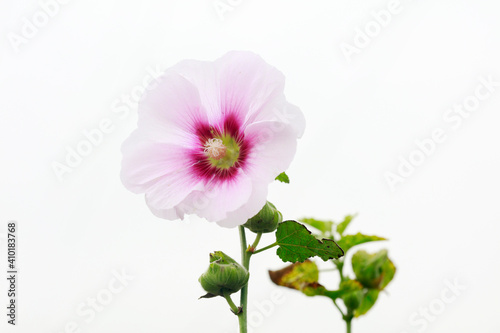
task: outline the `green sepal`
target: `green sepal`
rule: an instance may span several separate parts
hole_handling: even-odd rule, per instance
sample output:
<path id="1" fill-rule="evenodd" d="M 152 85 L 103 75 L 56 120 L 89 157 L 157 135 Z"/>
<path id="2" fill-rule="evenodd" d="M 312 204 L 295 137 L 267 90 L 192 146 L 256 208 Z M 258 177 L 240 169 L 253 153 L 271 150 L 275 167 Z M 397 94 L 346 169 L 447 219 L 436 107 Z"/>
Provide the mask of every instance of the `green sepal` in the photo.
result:
<path id="1" fill-rule="evenodd" d="M 363 286 L 358 281 L 354 280 L 345 280 L 340 283 L 340 290 L 344 293 L 342 293 L 341 297 L 345 305 L 350 312 L 352 312 L 359 307 L 363 299 Z"/>
<path id="2" fill-rule="evenodd" d="M 360 305 L 354 312 L 355 317 L 358 317 L 367 313 L 373 306 L 376 302 L 378 298 L 379 292 L 379 290 L 375 289 L 367 289 L 364 294 L 362 301 Z"/>
<path id="3" fill-rule="evenodd" d="M 383 267 L 383 276 L 382 281 L 379 287 L 379 291 L 385 289 L 387 285 L 391 282 L 394 277 L 396 272 L 396 268 L 393 262 L 389 259 L 385 262 L 385 263 Z"/>
<path id="4" fill-rule="evenodd" d="M 258 214 L 248 220 L 243 226 L 255 233 L 269 233 L 275 231 L 277 228 L 279 223 L 282 222 L 283 218 L 282 214 L 276 208 L 272 203 L 268 202 L 265 205 Z"/>

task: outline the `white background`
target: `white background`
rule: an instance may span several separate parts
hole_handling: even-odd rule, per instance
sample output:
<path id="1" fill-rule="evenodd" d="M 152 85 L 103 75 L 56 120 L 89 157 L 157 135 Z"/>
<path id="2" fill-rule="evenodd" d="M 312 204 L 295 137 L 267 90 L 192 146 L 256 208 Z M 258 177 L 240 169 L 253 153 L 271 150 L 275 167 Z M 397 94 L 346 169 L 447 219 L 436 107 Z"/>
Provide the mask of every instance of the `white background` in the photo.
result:
<path id="1" fill-rule="evenodd" d="M 364 247 L 371 250 L 387 247 L 398 269 L 395 279 L 369 314 L 354 322 L 354 332 L 413 333 L 423 329 L 427 332 L 499 332 L 500 266 L 499 213 L 500 186 L 499 129 L 500 86 L 456 127 L 442 118 L 450 108 L 474 95 L 482 77 L 500 81 L 500 7 L 496 0 L 401 0 L 398 14 L 348 60 L 341 50 L 342 43 L 353 45 L 358 28 L 374 27 L 372 12 L 387 9 L 389 1 L 273 0 L 232 1 L 234 9 L 219 17 L 212 0 L 161 1 L 69 1 L 44 23 L 16 48 L 9 39 L 15 34 L 21 37 L 23 27 L 43 10 L 37 1 L 0 1 L 0 157 L 0 232 L 5 234 L 7 220 L 19 221 L 19 269 L 18 326 L 6 325 L 6 279 L 0 279 L 1 332 L 60 333 L 73 321 L 81 332 L 236 332 L 237 320 L 223 299 L 197 300 L 203 292 L 196 279 L 208 266 L 208 253 L 219 249 L 239 259 L 238 229 L 225 229 L 193 217 L 184 222 L 159 220 L 150 213 L 142 196 L 131 194 L 120 184 L 120 145 L 136 125 L 136 104 L 126 107 L 121 99 L 138 90 L 149 70 L 168 67 L 185 58 L 212 60 L 233 49 L 254 51 L 287 75 L 286 97 L 304 111 L 308 125 L 289 173 L 291 185 L 272 184 L 269 197 L 289 219 L 305 216 L 339 220 L 347 213 L 360 213 L 349 230 L 385 236 L 391 241 Z M 252 258 L 250 293 L 253 332 L 344 332 L 344 323 L 328 299 L 308 298 L 296 291 L 276 288 L 268 279 L 267 270 L 284 266 L 271 250 Z M 426 140 L 439 127 L 448 136 L 393 192 L 384 177 L 387 172 L 397 173 L 401 157 L 407 159 L 418 148 L 414 140 Z M 64 163 L 68 148 L 73 149 L 107 117 L 113 128 L 82 162 L 59 180 L 51 168 L 54 162 Z M 76 313 L 91 298 L 105 295 L 114 271 L 124 271 L 135 278 L 92 318 Z M 446 280 L 465 286 L 451 302 L 440 309 L 442 292 L 449 296 Z M 414 323 L 419 311 L 434 306 L 434 318 Z M 281 303 L 259 309 L 258 303 L 268 304 L 272 293 L 279 292 Z M 322 282 L 331 287 L 336 281 L 335 273 L 325 273 Z M 260 244 L 272 243 L 273 235 L 266 235 Z M 5 272 L 6 254 L 2 249 L 1 266 Z M 119 105 L 130 113 L 113 113 Z"/>

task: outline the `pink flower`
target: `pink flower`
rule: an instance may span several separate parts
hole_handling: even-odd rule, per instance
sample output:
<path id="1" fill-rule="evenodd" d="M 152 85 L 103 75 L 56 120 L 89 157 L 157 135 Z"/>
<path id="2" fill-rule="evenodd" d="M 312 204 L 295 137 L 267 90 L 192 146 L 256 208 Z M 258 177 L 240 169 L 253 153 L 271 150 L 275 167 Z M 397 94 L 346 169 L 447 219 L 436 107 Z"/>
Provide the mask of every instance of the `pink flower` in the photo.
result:
<path id="1" fill-rule="evenodd" d="M 300 110 L 286 101 L 284 94 L 284 75 L 266 63 L 258 56 L 249 52 L 230 52 L 214 62 L 185 60 L 166 71 L 158 85 L 148 90 L 139 104 L 138 127 L 123 144 L 122 181 L 129 190 L 136 193 L 145 193 L 147 205 L 156 216 L 170 220 L 183 219 L 185 214 L 194 214 L 225 227 L 233 227 L 244 223 L 259 212 L 266 202 L 268 186 L 278 175 L 289 167 L 295 153 L 297 141 L 304 131 L 305 121 Z"/>

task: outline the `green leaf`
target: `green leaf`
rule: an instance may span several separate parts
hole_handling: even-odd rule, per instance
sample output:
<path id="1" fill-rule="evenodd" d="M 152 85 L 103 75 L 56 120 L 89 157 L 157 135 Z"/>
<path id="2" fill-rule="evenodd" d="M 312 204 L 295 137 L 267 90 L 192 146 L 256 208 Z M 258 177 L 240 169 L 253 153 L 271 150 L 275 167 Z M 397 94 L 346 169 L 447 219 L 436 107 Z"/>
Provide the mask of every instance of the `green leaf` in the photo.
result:
<path id="1" fill-rule="evenodd" d="M 335 293 L 325 289 L 325 287 L 318 283 L 319 275 L 319 271 L 316 264 L 309 260 L 307 260 L 302 263 L 295 263 L 287 266 L 280 270 L 274 271 L 269 270 L 269 275 L 272 281 L 277 285 L 301 291 L 303 293 L 307 296 L 328 296 L 327 293 Z"/>
<path id="2" fill-rule="evenodd" d="M 337 232 L 342 236 L 345 230 L 354 218 L 357 215 L 347 215 L 344 219 L 344 221 L 337 225 Z"/>
<path id="3" fill-rule="evenodd" d="M 333 291 L 330 291 L 323 288 L 323 290 L 321 290 L 321 294 L 320 293 L 319 294 L 320 290 L 318 290 L 318 294 L 322 295 L 327 297 L 333 300 L 340 298 L 348 292 L 348 290 L 343 290 L 341 289 Z"/>
<path id="4" fill-rule="evenodd" d="M 375 289 L 368 289 L 368 290 L 364 295 L 362 301 L 360 305 L 354 312 L 355 317 L 358 317 L 367 313 L 373 306 L 377 300 L 379 294 L 379 290 Z"/>
<path id="5" fill-rule="evenodd" d="M 369 242 L 386 240 L 385 238 L 374 236 L 365 235 L 360 233 L 358 233 L 354 235 L 346 235 L 341 238 L 337 243 L 342 248 L 344 252 L 346 252 L 351 248 L 357 245 Z"/>
<path id="6" fill-rule="evenodd" d="M 335 300 L 339 298 L 343 298 L 350 293 L 362 290 L 362 286 L 358 281 L 349 279 L 344 281 L 343 281 L 340 285 L 338 290 L 331 291 L 324 288 L 325 287 L 316 289 L 316 294 L 319 295 L 325 296 L 330 298 L 333 300 Z"/>
<path id="7" fill-rule="evenodd" d="M 383 278 L 380 286 L 379 287 L 380 290 L 383 290 L 392 280 L 396 272 L 396 268 L 392 261 L 388 259 L 383 266 Z"/>
<path id="8" fill-rule="evenodd" d="M 316 239 L 306 227 L 298 222 L 289 220 L 279 224 L 276 233 L 276 243 L 280 246 L 277 250 L 277 255 L 285 262 L 302 262 L 307 259 L 314 256 L 319 256 L 322 260 L 337 259 L 344 255 L 344 253 L 340 247 L 331 239 L 326 239 L 320 240 Z"/>
<path id="9" fill-rule="evenodd" d="M 312 218 L 301 218 L 300 221 L 311 226 L 316 229 L 320 231 L 324 234 L 331 232 L 334 222 L 332 221 L 325 221 L 319 220 Z"/>
<path id="10" fill-rule="evenodd" d="M 365 287 L 370 288 L 379 289 L 382 284 L 384 277 L 384 268 L 386 268 L 389 260 L 387 254 L 387 250 L 382 250 L 374 254 L 370 254 L 363 250 L 360 250 L 354 254 L 351 260 L 353 270 L 356 276 L 357 280 L 361 282 Z"/>
<path id="11" fill-rule="evenodd" d="M 290 182 L 288 175 L 284 172 L 283 172 L 277 176 L 275 180 L 277 180 L 283 183 L 289 184 Z"/>
<path id="12" fill-rule="evenodd" d="M 317 289 L 320 288 L 325 289 L 320 285 L 318 284 L 319 272 L 317 265 L 311 261 L 307 260 L 302 263 L 295 263 L 277 271 L 269 271 L 269 275 L 271 279 L 275 284 L 304 292 L 307 296 L 313 296 L 318 294 Z M 323 292 L 319 292 L 320 295 Z"/>
<path id="13" fill-rule="evenodd" d="M 301 291 L 308 296 L 325 296 L 330 298 L 333 300 L 340 298 L 350 298 L 357 297 L 356 293 L 361 291 L 364 287 L 357 281 L 353 280 L 349 280 L 342 282 L 339 290 L 331 291 L 326 289 L 325 287 L 318 283 L 319 277 L 319 271 L 317 266 L 314 262 L 307 260 L 302 263 L 295 263 L 287 266 L 282 269 L 275 271 L 269 271 L 269 275 L 272 281 L 277 285 Z M 362 292 L 361 294 L 359 302 L 361 302 Z"/>

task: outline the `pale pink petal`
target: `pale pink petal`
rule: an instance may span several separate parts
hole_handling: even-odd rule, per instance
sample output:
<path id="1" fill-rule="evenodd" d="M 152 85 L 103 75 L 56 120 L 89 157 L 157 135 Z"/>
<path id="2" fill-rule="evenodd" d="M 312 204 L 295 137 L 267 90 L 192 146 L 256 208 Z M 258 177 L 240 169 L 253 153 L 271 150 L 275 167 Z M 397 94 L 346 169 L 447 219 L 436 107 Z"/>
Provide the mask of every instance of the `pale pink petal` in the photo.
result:
<path id="1" fill-rule="evenodd" d="M 296 134 L 297 138 L 301 138 L 304 133 L 306 125 L 306 121 L 304 115 L 298 107 L 290 103 L 286 103 L 283 109 L 283 121 L 290 125 L 294 130 Z"/>
<path id="2" fill-rule="evenodd" d="M 149 137 L 156 141 L 179 144 L 189 146 L 196 141 L 196 130 L 199 124 L 207 124 L 208 120 L 206 112 L 201 103 L 199 94 L 197 88 L 187 80 L 176 72 L 169 70 L 160 78 L 159 82 L 153 83 L 153 87 L 145 93 L 139 104 L 138 127 Z"/>
<path id="3" fill-rule="evenodd" d="M 221 105 L 223 113 L 235 112 L 239 114 L 244 122 L 260 112 L 263 106 L 283 96 L 285 79 L 283 74 L 275 68 L 266 63 L 261 57 L 250 52 L 238 52 L 234 51 L 228 53 L 216 61 L 219 68 L 220 73 Z"/>
<path id="4" fill-rule="evenodd" d="M 263 208 L 267 201 L 268 187 L 268 183 L 254 182 L 252 185 L 252 193 L 249 199 L 243 206 L 236 210 L 227 213 L 227 218 L 217 221 L 217 224 L 223 227 L 229 228 L 233 228 L 239 225 L 246 223 L 246 221 L 254 216 Z"/>
<path id="5" fill-rule="evenodd" d="M 165 210 L 173 208 L 185 199 L 191 192 L 202 189 L 203 187 L 202 181 L 189 174 L 189 169 L 173 172 L 156 180 L 146 191 L 146 202 L 151 209 L 160 210 Z"/>
<path id="6" fill-rule="evenodd" d="M 210 221 L 217 221 L 227 217 L 227 212 L 236 210 L 245 204 L 249 199 L 252 192 L 252 180 L 240 169 L 238 174 L 229 180 L 213 184 L 208 184 L 200 191 L 193 191 L 178 207 L 183 214 L 195 214 Z"/>
<path id="7" fill-rule="evenodd" d="M 251 124 L 246 128 L 245 137 L 249 139 L 254 146 L 245 167 L 245 172 L 250 175 L 253 179 L 257 179 L 264 183 L 271 183 L 279 174 L 287 169 L 292 161 L 296 150 L 297 142 L 296 132 L 294 128 L 284 123 L 276 121 L 265 121 Z"/>
<path id="8" fill-rule="evenodd" d="M 296 138 L 300 138 L 303 134 L 305 129 L 305 117 L 298 107 L 287 102 L 283 94 L 281 97 L 277 98 L 262 106 L 259 112 L 253 113 L 245 125 L 265 121 L 276 121 L 281 122 L 293 128 L 296 134 Z"/>
<path id="9" fill-rule="evenodd" d="M 244 116 L 243 128 L 249 124 L 262 121 L 280 121 L 292 126 L 296 131 L 297 137 L 301 137 L 305 128 L 305 118 L 301 111 L 295 106 L 287 102 L 284 93 L 284 87 L 285 79 L 282 73 L 265 62 L 261 57 L 249 52 L 234 52 L 229 53 L 217 60 L 219 65 L 222 109 L 228 112 L 236 112 Z"/>
<path id="10" fill-rule="evenodd" d="M 259 56 L 251 52 L 233 51 L 216 60 L 215 63 L 186 60 L 171 68 L 182 75 L 199 89 L 201 100 L 209 115 L 210 123 L 217 123 L 224 114 L 231 113 L 237 114 L 241 123 L 249 123 L 251 118 L 256 117 L 265 105 L 283 97 L 284 77 L 282 73 L 268 64 Z"/>
<path id="11" fill-rule="evenodd" d="M 142 131 L 135 131 L 122 145 L 123 160 L 122 162 L 121 179 L 126 188 L 135 193 L 143 193 L 153 186 L 153 183 L 160 178 L 179 171 L 186 172 L 186 177 L 188 176 L 187 172 L 190 161 L 188 153 L 184 147 L 153 141 L 143 136 Z"/>
<path id="12" fill-rule="evenodd" d="M 170 70 L 179 74 L 196 87 L 199 94 L 199 98 L 204 108 L 209 123 L 213 124 L 219 122 L 221 117 L 220 94 L 220 84 L 217 69 L 213 62 L 209 62 L 193 60 L 183 60 L 171 68 Z"/>
<path id="13" fill-rule="evenodd" d="M 165 209 L 157 209 L 150 206 L 149 207 L 149 208 L 154 215 L 160 218 L 170 220 L 182 219 L 184 215 L 179 215 L 177 211 L 177 208 Z"/>

